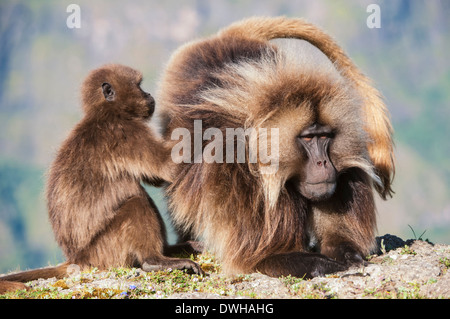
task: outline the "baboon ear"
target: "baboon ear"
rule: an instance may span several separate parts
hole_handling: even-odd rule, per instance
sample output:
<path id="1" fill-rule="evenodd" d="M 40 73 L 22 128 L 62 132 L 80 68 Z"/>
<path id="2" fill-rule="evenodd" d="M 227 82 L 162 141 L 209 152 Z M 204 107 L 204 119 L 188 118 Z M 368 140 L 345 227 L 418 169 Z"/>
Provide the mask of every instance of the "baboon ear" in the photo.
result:
<path id="1" fill-rule="evenodd" d="M 109 83 L 106 82 L 102 84 L 102 88 L 104 96 L 107 101 L 114 101 L 115 96 L 115 92 L 113 88 Z"/>

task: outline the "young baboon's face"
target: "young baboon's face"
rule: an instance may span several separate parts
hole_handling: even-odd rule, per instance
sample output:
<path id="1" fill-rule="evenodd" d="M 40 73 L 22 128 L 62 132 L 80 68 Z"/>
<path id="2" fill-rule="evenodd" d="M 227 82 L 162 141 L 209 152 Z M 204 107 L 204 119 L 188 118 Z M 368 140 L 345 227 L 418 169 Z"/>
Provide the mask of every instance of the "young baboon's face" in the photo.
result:
<path id="1" fill-rule="evenodd" d="M 119 98 L 117 102 L 119 107 L 127 114 L 132 117 L 146 119 L 150 118 L 154 111 L 155 106 L 155 102 L 153 98 L 150 93 L 145 92 L 140 85 L 143 77 L 136 79 L 129 79 L 125 82 L 128 85 L 124 85 L 118 88 L 118 92 Z"/>
<path id="2" fill-rule="evenodd" d="M 133 118 L 146 119 L 150 118 L 154 111 L 155 103 L 154 98 L 148 93 L 141 89 L 142 74 L 136 70 L 126 66 L 113 64 L 94 70 L 88 77 L 83 86 L 83 103 L 86 112 L 99 111 L 110 113 L 128 118 Z"/>

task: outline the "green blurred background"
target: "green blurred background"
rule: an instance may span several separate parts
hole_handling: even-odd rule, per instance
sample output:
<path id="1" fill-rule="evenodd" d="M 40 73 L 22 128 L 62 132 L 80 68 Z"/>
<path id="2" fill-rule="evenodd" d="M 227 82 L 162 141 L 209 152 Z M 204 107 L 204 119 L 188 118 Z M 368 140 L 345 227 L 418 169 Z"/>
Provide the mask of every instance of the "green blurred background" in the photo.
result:
<path id="1" fill-rule="evenodd" d="M 108 62 L 119 62 L 136 68 L 144 72 L 143 88 L 154 94 L 159 76 L 172 51 L 187 41 L 211 34 L 234 21 L 254 15 L 303 17 L 323 28 L 335 38 L 382 92 L 390 109 L 395 130 L 397 169 L 394 187 L 396 193 L 393 199 L 378 202 L 378 234 L 392 233 L 404 238 L 414 237 L 409 225 L 413 228 L 417 236 L 426 231 L 423 237 L 435 242 L 450 244 L 450 117 L 450 1 L 428 0 L 396 0 L 376 1 L 381 9 L 381 29 L 369 29 L 366 24 L 368 5 L 375 1 L 344 0 L 297 1 L 287 0 L 257 0 L 125 1 L 102 0 L 92 1 L 10 1 L 0 0 L 0 273 L 13 270 L 40 267 L 61 262 L 64 258 L 56 244 L 48 221 L 44 194 L 45 174 L 60 144 L 82 115 L 79 103 L 79 86 L 89 70 Z M 66 24 L 67 5 L 77 3 L 81 9 L 81 28 L 69 29 Z M 158 189 L 148 189 L 162 211 L 166 211 L 163 195 Z"/>

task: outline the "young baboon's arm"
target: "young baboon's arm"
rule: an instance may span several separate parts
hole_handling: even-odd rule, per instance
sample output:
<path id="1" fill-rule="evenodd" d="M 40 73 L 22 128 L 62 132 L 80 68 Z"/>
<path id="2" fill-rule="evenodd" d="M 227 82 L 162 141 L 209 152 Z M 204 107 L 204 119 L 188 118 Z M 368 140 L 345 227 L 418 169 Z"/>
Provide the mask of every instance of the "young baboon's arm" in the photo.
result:
<path id="1" fill-rule="evenodd" d="M 171 150 L 162 139 L 157 136 L 144 122 L 131 122 L 123 124 L 119 131 L 116 145 L 114 151 L 110 156 L 103 156 L 104 171 L 108 174 L 115 174 L 115 178 L 122 176 L 124 172 L 139 180 L 142 180 L 147 183 L 157 185 L 161 184 L 163 181 L 172 182 L 175 167 L 170 155 Z"/>

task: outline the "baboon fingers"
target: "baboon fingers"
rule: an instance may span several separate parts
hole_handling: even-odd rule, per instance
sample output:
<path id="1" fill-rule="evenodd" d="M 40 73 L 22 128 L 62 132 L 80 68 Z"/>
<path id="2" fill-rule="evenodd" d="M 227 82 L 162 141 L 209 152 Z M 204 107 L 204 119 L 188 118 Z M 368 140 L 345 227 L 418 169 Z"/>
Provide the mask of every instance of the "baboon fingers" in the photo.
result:
<path id="1" fill-rule="evenodd" d="M 185 270 L 191 274 L 203 275 L 205 274 L 199 265 L 193 261 L 188 259 L 182 259 L 170 258 L 159 262 L 151 261 L 153 260 L 146 261 L 142 264 L 141 268 L 146 272 L 155 271 L 159 271 L 171 269 Z"/>
<path id="2" fill-rule="evenodd" d="M 323 276 L 327 274 L 333 273 L 346 270 L 348 266 L 334 260 L 327 258 L 323 256 L 317 257 L 315 256 L 310 258 L 312 259 L 308 261 L 309 257 L 305 258 L 305 263 L 309 271 L 311 277 Z"/>
<path id="3" fill-rule="evenodd" d="M 320 254 L 293 252 L 294 253 L 279 254 L 271 256 L 263 260 L 256 266 L 256 270 L 273 277 L 286 276 L 291 275 L 297 277 L 311 278 L 345 270 L 348 268 L 346 265 L 326 257 L 326 256 Z"/>

